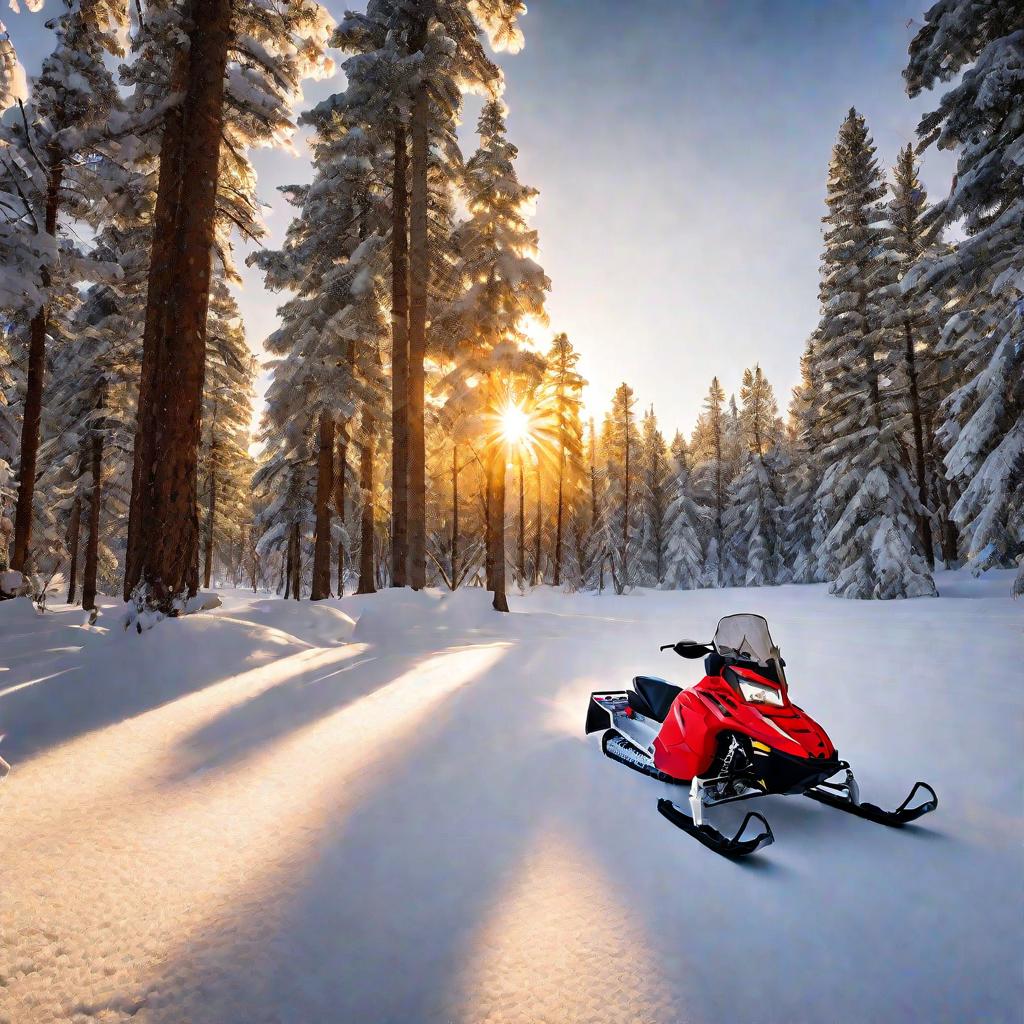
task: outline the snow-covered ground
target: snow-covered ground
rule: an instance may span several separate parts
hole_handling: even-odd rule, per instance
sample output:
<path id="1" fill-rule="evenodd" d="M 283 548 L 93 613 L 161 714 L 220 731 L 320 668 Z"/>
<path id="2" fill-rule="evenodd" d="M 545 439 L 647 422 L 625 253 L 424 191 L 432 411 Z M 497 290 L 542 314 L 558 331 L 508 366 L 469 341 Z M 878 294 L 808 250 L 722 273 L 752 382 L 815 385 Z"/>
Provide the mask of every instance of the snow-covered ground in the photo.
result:
<path id="1" fill-rule="evenodd" d="M 478 590 L 447 597 L 396 592 L 311 605 L 225 591 L 222 609 L 161 625 L 141 636 L 118 632 L 113 610 L 91 629 L 80 611 L 59 607 L 40 617 L 24 600 L 0 604 L 0 752 L 14 767 L 0 787 L 0 1021 L 11 1024 L 67 1020 L 148 1024 L 429 1024 L 433 1022 L 741 1022 L 1020 1021 L 1024 922 L 1023 603 L 1009 600 L 1010 574 L 939 573 L 940 599 L 871 604 L 836 600 L 819 587 L 569 597 L 547 589 L 512 601 L 514 615 L 498 616 Z M 787 659 L 793 698 L 825 725 L 873 802 L 896 803 L 919 777 L 936 786 L 940 809 L 901 833 L 798 798 L 762 800 L 777 843 L 741 864 L 722 860 L 673 828 L 655 812 L 663 787 L 609 761 L 582 731 L 588 693 L 645 672 L 694 683 L 700 667 L 656 648 L 681 637 L 708 638 L 719 616 L 744 609 L 765 614 Z M 711 813 L 718 823 L 739 820 L 741 805 Z"/>

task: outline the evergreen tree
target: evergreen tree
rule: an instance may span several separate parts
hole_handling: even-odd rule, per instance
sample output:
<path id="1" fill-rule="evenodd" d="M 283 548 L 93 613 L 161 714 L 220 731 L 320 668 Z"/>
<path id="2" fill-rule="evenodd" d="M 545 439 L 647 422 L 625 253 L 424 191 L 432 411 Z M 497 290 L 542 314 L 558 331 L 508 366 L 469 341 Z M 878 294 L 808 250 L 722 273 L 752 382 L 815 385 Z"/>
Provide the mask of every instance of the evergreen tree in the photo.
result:
<path id="1" fill-rule="evenodd" d="M 828 531 L 819 548 L 818 560 L 829 572 L 832 593 L 849 598 L 896 598 L 936 594 L 933 580 L 920 548 L 917 526 L 919 506 L 900 454 L 894 400 L 883 387 L 892 371 L 892 340 L 885 325 L 884 306 L 888 274 L 880 257 L 889 247 L 883 200 L 886 191 L 863 117 L 852 108 L 839 132 L 830 167 L 827 201 L 828 206 L 820 292 L 822 315 L 814 351 L 816 377 L 822 382 L 822 477 L 816 493 L 817 508 L 827 520 Z"/>
<path id="2" fill-rule="evenodd" d="M 664 438 L 657 426 L 657 421 L 652 406 L 643 417 L 641 432 L 639 457 L 640 461 L 639 494 L 641 525 L 638 546 L 638 576 L 644 586 L 660 586 L 666 577 L 671 472 Z"/>
<path id="3" fill-rule="evenodd" d="M 709 536 L 705 548 L 704 586 L 719 587 L 726 585 L 723 569 L 724 525 L 728 486 L 732 483 L 727 462 L 726 429 L 727 414 L 724 409 L 725 394 L 716 376 L 712 381 L 693 435 L 691 451 L 695 469 L 693 483 L 699 502 L 710 510 Z"/>
<path id="4" fill-rule="evenodd" d="M 935 205 L 928 218 L 939 226 L 961 222 L 965 236 L 946 254 L 926 257 L 908 277 L 907 286 L 952 293 L 951 316 L 944 326 L 943 346 L 955 362 L 953 389 L 943 404 L 939 438 L 945 449 L 945 471 L 961 492 L 950 513 L 962 529 L 968 561 L 976 573 L 996 565 L 1010 565 L 1024 553 L 1024 350 L 1021 340 L 1021 311 L 1024 300 L 1024 170 L 1020 158 L 1024 127 L 1020 114 L 1024 100 L 1024 81 L 1019 71 L 1023 29 L 1019 3 L 1011 0 L 977 3 L 966 0 L 942 0 L 930 9 L 910 48 L 910 60 L 905 76 L 910 96 L 956 78 L 958 82 L 943 95 L 936 110 L 925 115 L 918 128 L 919 149 L 932 144 L 958 151 L 957 171 L 949 196 Z M 1015 587 L 1024 590 L 1024 564 Z"/>
<path id="5" fill-rule="evenodd" d="M 670 497 L 667 515 L 666 575 L 663 585 L 665 589 L 695 589 L 702 585 L 704 565 L 702 539 L 706 529 L 708 513 L 694 501 L 690 456 L 685 439 L 677 432 L 672 445 L 673 474 L 670 483 Z"/>
<path id="6" fill-rule="evenodd" d="M 634 391 L 624 382 L 617 388 L 602 431 L 601 446 L 607 475 L 606 514 L 602 517 L 606 550 L 614 589 L 618 595 L 639 583 L 639 569 L 637 562 L 640 520 L 640 494 L 641 452 L 640 437 L 636 423 Z"/>

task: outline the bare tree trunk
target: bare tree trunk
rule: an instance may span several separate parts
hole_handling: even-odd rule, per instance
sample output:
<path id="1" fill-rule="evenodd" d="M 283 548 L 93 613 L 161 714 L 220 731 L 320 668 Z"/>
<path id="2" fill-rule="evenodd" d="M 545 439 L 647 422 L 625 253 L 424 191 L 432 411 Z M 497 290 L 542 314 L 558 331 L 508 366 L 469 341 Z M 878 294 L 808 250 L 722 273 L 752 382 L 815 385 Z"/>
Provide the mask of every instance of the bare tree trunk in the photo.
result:
<path id="1" fill-rule="evenodd" d="M 534 551 L 534 584 L 540 584 L 544 582 L 541 563 L 542 551 L 542 480 L 540 460 L 538 458 L 535 469 L 536 493 L 535 526 Z"/>
<path id="2" fill-rule="evenodd" d="M 361 520 L 360 565 L 357 594 L 368 594 L 376 592 L 374 569 L 374 507 L 373 462 L 375 456 L 376 428 L 375 420 L 368 412 L 364 412 L 362 425 L 363 433 L 363 441 L 360 458 L 360 484 L 362 501 Z"/>
<path id="3" fill-rule="evenodd" d="M 125 586 L 126 597 L 143 582 L 146 601 L 167 612 L 173 611 L 176 599 L 198 588 L 198 519 L 196 503 L 196 477 L 205 361 L 206 329 L 223 117 L 224 78 L 231 31 L 232 0 L 190 0 L 188 62 L 182 101 L 167 119 L 162 144 L 147 301 L 142 377 L 140 387 Z"/>
<path id="4" fill-rule="evenodd" d="M 291 595 L 291 587 L 293 576 L 293 532 L 289 527 L 288 540 L 286 547 L 284 570 L 284 599 L 287 600 Z"/>
<path id="5" fill-rule="evenodd" d="M 553 582 L 555 587 L 559 587 L 561 578 L 562 548 L 564 492 L 564 474 L 565 462 L 564 431 L 560 431 L 560 436 L 559 440 L 560 448 L 557 490 L 556 530 L 555 547 L 555 558 Z"/>
<path id="6" fill-rule="evenodd" d="M 392 535 L 392 585 L 403 588 L 407 582 L 409 514 L 408 480 L 409 466 L 409 313 L 408 162 L 406 130 L 400 122 L 396 122 L 394 133 L 394 161 L 392 191 Z"/>
<path id="7" fill-rule="evenodd" d="M 453 590 L 457 589 L 459 582 L 459 503 L 458 480 L 459 475 L 458 458 L 458 444 L 453 441 L 452 468 L 452 521 L 451 544 L 451 584 Z"/>
<path id="8" fill-rule="evenodd" d="M 45 364 L 46 337 L 48 328 L 48 306 L 44 303 L 32 318 L 29 331 L 29 353 L 26 384 L 26 391 L 19 454 L 19 480 L 14 528 L 14 546 L 11 569 L 25 572 L 32 539 L 33 504 L 37 471 Z M 63 181 L 64 168 L 60 158 L 55 155 L 49 170 L 44 219 L 44 233 L 52 239 L 56 236 L 60 189 Z M 41 282 L 45 290 L 52 283 L 49 268 L 44 266 L 41 272 Z"/>
<path id="9" fill-rule="evenodd" d="M 299 524 L 295 523 L 293 526 L 293 546 L 292 569 L 293 576 L 291 590 L 293 600 L 301 600 L 302 578 L 301 551 L 301 540 Z"/>
<path id="10" fill-rule="evenodd" d="M 923 510 L 918 517 L 920 538 L 929 568 L 934 570 L 934 545 L 930 521 L 928 477 L 926 467 L 924 435 L 915 352 L 912 333 L 909 323 L 905 321 L 904 326 L 907 369 L 915 447 L 915 472 L 918 484 L 918 498 Z"/>
<path id="11" fill-rule="evenodd" d="M 333 464 L 334 460 L 334 439 L 335 427 L 333 418 L 325 410 L 319 416 L 318 470 L 315 503 L 315 526 L 311 600 L 322 600 L 330 597 L 331 559 L 332 550 L 331 543 L 331 503 L 334 496 Z"/>
<path id="12" fill-rule="evenodd" d="M 413 589 L 422 589 L 426 583 L 425 463 L 425 368 L 427 301 L 431 267 L 428 240 L 428 94 L 426 82 L 421 82 L 414 95 L 411 124 L 410 280 L 409 331 L 409 581 Z"/>
<path id="13" fill-rule="evenodd" d="M 490 507 L 491 530 L 493 547 L 491 588 L 493 593 L 493 608 L 498 611 L 509 612 L 506 593 L 505 564 L 505 485 L 506 467 L 503 446 L 497 445 L 490 459 L 491 494 Z"/>
<path id="14" fill-rule="evenodd" d="M 93 610 L 96 606 L 98 563 L 98 552 L 102 490 L 102 463 L 104 443 L 104 436 L 101 430 L 93 427 L 91 442 L 91 490 L 89 502 L 89 512 L 88 533 L 83 578 L 83 586 L 82 609 Z M 101 409 L 106 397 L 101 395 L 99 402 Z"/>
<path id="15" fill-rule="evenodd" d="M 214 546 L 214 527 L 216 511 L 216 413 L 211 432 L 208 472 L 207 476 L 208 496 L 207 518 L 204 560 L 204 588 L 209 589 L 211 584 Z"/>
<path id="16" fill-rule="evenodd" d="M 526 585 L 525 536 L 526 525 L 525 520 L 525 493 L 524 470 L 521 451 L 518 460 L 519 495 L 518 542 L 518 561 L 517 568 L 519 579 L 519 585 L 525 589 Z"/>
<path id="17" fill-rule="evenodd" d="M 337 466 L 335 476 L 335 490 L 334 494 L 335 506 L 341 527 L 341 537 L 338 544 L 337 555 L 337 596 L 344 597 L 344 568 L 346 523 L 345 518 L 345 493 L 347 469 L 347 422 L 340 425 L 337 435 Z"/>
<path id="18" fill-rule="evenodd" d="M 73 604 L 76 596 L 77 582 L 78 554 L 80 537 L 81 509 L 81 497 L 77 496 L 74 501 L 71 512 L 68 532 L 69 548 L 69 584 L 67 598 L 67 604 Z"/>

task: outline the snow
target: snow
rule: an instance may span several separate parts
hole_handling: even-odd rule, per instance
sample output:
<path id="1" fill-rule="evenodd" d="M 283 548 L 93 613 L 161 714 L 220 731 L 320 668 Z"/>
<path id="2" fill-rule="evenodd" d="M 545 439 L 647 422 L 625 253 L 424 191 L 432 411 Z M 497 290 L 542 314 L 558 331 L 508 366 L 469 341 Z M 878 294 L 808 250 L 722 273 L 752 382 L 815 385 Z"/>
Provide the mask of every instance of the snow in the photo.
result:
<path id="1" fill-rule="evenodd" d="M 221 589 L 222 607 L 137 633 L 121 633 L 113 601 L 94 627 L 80 610 L 57 605 L 43 616 L 25 599 L 0 603 L 0 752 L 14 767 L 0 786 L 2 913 L 0 920 L 0 1022 L 299 1024 L 306 1022 L 602 1022 L 1019 1020 L 1024 914 L 1020 664 L 1024 603 L 1009 600 L 1011 570 L 973 579 L 967 572 L 937 573 L 939 600 L 839 602 L 818 586 L 568 596 L 547 588 L 511 600 L 513 615 L 494 614 L 481 590 L 446 596 L 395 591 L 310 605 Z M 582 731 L 588 693 L 645 672 L 694 683 L 700 666 L 657 651 L 660 642 L 709 638 L 719 617 L 739 610 L 764 614 L 787 660 L 792 692 L 855 765 L 866 800 L 896 804 L 919 777 L 936 786 L 938 812 L 899 832 L 794 797 L 762 800 L 777 843 L 742 864 L 722 860 L 672 828 L 654 808 L 666 788 L 611 763 Z M 742 816 L 741 805 L 710 812 L 723 825 Z"/>

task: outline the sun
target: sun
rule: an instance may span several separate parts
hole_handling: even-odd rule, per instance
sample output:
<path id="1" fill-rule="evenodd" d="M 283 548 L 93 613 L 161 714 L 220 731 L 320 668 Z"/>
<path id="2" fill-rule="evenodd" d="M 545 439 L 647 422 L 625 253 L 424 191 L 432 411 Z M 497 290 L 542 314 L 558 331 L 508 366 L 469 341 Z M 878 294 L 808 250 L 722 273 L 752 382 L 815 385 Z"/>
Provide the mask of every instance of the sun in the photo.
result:
<path id="1" fill-rule="evenodd" d="M 532 439 L 532 429 L 531 418 L 527 411 L 519 404 L 508 403 L 501 411 L 499 415 L 499 432 L 503 441 L 510 446 L 528 446 Z"/>

